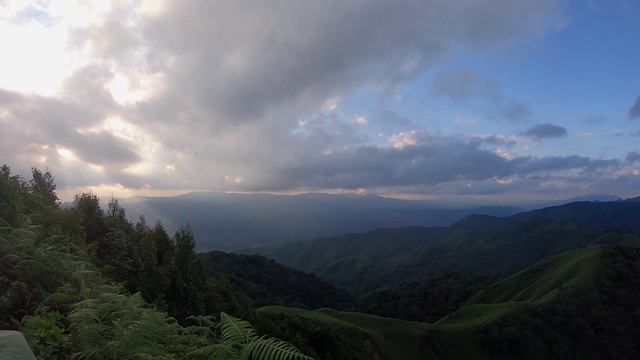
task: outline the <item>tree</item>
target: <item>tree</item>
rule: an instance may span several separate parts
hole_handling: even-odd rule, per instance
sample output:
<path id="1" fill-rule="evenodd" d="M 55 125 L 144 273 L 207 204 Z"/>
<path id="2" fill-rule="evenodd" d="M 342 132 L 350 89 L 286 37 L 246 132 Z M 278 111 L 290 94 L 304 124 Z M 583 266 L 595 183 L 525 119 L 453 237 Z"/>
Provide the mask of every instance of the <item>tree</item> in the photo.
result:
<path id="1" fill-rule="evenodd" d="M 170 303 L 169 312 L 178 319 L 182 320 L 191 315 L 205 313 L 205 301 L 208 291 L 207 276 L 202 262 L 195 252 L 195 245 L 196 243 L 193 232 L 188 223 L 180 226 L 179 230 L 175 232 L 174 241 L 175 245 L 174 262 L 175 270 L 172 277 L 169 293 L 167 297 Z"/>
<path id="2" fill-rule="evenodd" d="M 44 173 L 36 167 L 31 167 L 32 179 L 28 182 L 23 182 L 23 190 L 25 206 L 25 211 L 28 215 L 47 207 L 54 208 L 59 208 L 59 199 L 56 193 L 56 186 L 54 177 L 48 169 Z"/>
<path id="3" fill-rule="evenodd" d="M 91 244 L 98 240 L 109 231 L 105 222 L 105 218 L 104 213 L 100 206 L 99 198 L 90 192 L 88 193 L 76 194 L 73 202 L 72 209 L 76 211 L 81 218 L 85 233 L 85 244 Z"/>
<path id="4" fill-rule="evenodd" d="M 163 226 L 160 221 L 157 221 L 152 231 L 151 235 L 153 239 L 157 253 L 156 256 L 159 267 L 164 267 L 172 263 L 175 250 L 175 244 L 166 232 Z"/>
<path id="5" fill-rule="evenodd" d="M 23 212 L 22 190 L 22 185 L 23 181 L 20 176 L 12 176 L 10 168 L 6 165 L 3 165 L 0 169 L 0 217 L 12 225 L 16 226 L 19 216 Z"/>
<path id="6" fill-rule="evenodd" d="M 133 226 L 126 218 L 125 209 L 120 206 L 117 199 L 114 199 L 112 195 L 107 207 L 105 222 L 107 226 L 110 230 L 119 230 L 127 234 L 131 233 Z"/>

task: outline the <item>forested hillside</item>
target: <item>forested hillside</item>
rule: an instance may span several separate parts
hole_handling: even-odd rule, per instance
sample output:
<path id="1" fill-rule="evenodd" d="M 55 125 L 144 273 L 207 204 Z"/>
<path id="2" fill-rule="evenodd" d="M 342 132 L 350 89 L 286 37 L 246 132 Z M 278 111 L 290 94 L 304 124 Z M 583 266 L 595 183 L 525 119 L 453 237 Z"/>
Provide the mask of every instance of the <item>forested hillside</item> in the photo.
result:
<path id="1" fill-rule="evenodd" d="M 394 286 L 406 281 L 420 281 L 426 278 L 440 277 L 452 273 L 459 273 L 464 276 L 500 273 L 505 277 L 546 258 L 567 251 L 600 243 L 640 246 L 640 239 L 634 231 L 640 217 L 640 204 L 632 202 L 611 203 L 575 203 L 504 218 L 479 215 L 473 215 L 447 228 L 412 228 L 380 230 L 362 234 L 350 234 L 338 237 L 318 239 L 308 242 L 297 242 L 266 249 L 253 249 L 248 251 L 258 253 L 290 266 L 314 273 L 333 284 L 348 290 L 353 294 L 364 294 L 382 287 Z"/>
<path id="2" fill-rule="evenodd" d="M 242 255 L 216 251 L 202 254 L 205 268 L 210 276 L 222 275 L 228 278 L 234 287 L 252 299 L 256 307 L 271 305 L 277 305 L 297 307 L 307 309 L 313 309 L 328 307 L 338 310 L 353 310 L 357 308 L 356 300 L 345 291 L 335 287 L 314 275 L 290 268 L 258 255 Z"/>
<path id="3" fill-rule="evenodd" d="M 298 346 L 322 359 L 471 359 L 634 359 L 640 356 L 640 344 L 637 340 L 640 333 L 640 249 L 608 245 L 595 246 L 566 253 L 541 262 L 489 287 L 470 299 L 458 310 L 431 324 L 405 321 L 359 313 L 343 313 L 327 309 L 312 311 L 279 307 L 263 307 L 257 311 L 279 325 L 271 332 L 293 339 Z"/>
<path id="4" fill-rule="evenodd" d="M 89 193 L 77 195 L 70 209 L 59 209 L 53 175 L 34 168 L 29 181 L 12 174 L 6 165 L 0 171 L 0 329 L 15 329 L 23 333 L 35 355 L 41 359 L 130 359 L 137 358 L 160 359 L 232 359 L 247 356 L 261 358 L 266 354 L 277 354 L 279 358 L 308 358 L 290 345 L 279 340 L 258 336 L 249 323 L 232 315 L 255 319 L 252 302 L 245 294 L 235 289 L 222 274 L 206 273 L 200 256 L 195 253 L 195 238 L 189 226 L 184 224 L 171 238 L 161 224 L 147 225 L 143 216 L 134 224 L 126 220 L 124 211 L 113 198 L 105 212 L 100 208 L 98 197 Z"/>

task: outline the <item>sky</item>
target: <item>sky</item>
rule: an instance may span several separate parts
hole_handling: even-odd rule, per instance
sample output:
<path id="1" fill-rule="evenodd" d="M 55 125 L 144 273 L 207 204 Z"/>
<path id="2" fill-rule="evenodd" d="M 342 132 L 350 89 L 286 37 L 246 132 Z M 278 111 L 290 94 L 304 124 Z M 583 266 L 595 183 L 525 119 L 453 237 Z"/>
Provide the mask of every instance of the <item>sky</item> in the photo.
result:
<path id="1" fill-rule="evenodd" d="M 632 0 L 393 0 L 273 0 L 93 1 L 77 0 L 0 0 L 0 163 L 9 165 L 14 174 L 28 175 L 32 166 L 52 171 L 63 201 L 88 190 L 100 196 L 168 196 L 199 190 L 209 191 L 291 193 L 316 192 L 370 194 L 409 199 L 475 199 L 492 202 L 566 198 L 592 193 L 608 193 L 624 197 L 640 196 L 640 1 Z"/>

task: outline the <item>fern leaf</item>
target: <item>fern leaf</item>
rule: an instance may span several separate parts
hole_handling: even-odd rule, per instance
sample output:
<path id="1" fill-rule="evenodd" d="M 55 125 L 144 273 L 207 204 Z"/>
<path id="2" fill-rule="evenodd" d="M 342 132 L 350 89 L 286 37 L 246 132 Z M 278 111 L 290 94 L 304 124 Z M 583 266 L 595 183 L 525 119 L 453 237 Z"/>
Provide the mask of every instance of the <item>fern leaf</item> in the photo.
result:
<path id="1" fill-rule="evenodd" d="M 240 359 L 243 360 L 259 359 L 270 360 L 313 360 L 313 358 L 306 356 L 294 346 L 289 343 L 276 338 L 267 338 L 263 336 L 247 344 L 242 350 Z"/>
<path id="2" fill-rule="evenodd" d="M 190 358 L 201 359 L 228 360 L 233 359 L 237 359 L 239 356 L 239 351 L 232 347 L 225 344 L 214 344 L 212 345 L 208 345 L 192 351 L 188 354 Z"/>
<path id="3" fill-rule="evenodd" d="M 257 334 L 249 322 L 232 316 L 222 312 L 220 318 L 219 326 L 221 330 L 221 340 L 226 343 L 232 345 L 237 345 L 246 344 L 257 338 Z"/>

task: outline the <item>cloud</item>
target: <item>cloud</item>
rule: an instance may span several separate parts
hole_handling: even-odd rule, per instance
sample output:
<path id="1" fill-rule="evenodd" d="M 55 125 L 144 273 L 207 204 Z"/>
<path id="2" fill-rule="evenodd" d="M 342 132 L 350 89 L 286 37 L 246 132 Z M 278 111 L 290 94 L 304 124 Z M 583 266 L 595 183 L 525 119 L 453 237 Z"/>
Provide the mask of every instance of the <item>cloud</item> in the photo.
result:
<path id="1" fill-rule="evenodd" d="M 56 84 L 42 88 L 50 92 L 57 88 L 56 96 L 46 97 L 31 88 L 32 76 L 23 88 L 0 91 L 0 163 L 50 167 L 62 187 L 108 184 L 134 188 L 235 190 L 240 191 L 290 191 L 304 189 L 404 189 L 420 191 L 497 193 L 519 189 L 542 189 L 543 182 L 570 183 L 588 169 L 597 168 L 597 175 L 616 167 L 615 162 L 603 164 L 591 158 L 570 156 L 546 158 L 518 155 L 523 136 L 485 136 L 441 135 L 425 130 L 430 114 L 422 118 L 383 105 L 369 112 L 349 108 L 349 97 L 362 92 L 385 98 L 460 54 L 483 55 L 512 43 L 537 39 L 565 24 L 558 3 L 552 0 L 427 2 L 410 0 L 354 2 L 331 0 L 320 2 L 207 1 L 151 2 L 121 1 L 105 6 L 82 1 L 71 17 L 62 17 L 49 7 L 55 31 L 66 30 L 67 64 Z M 457 102 L 478 102 L 495 118 L 517 121 L 532 116 L 527 103 L 507 95 L 499 82 L 470 68 L 443 72 L 434 79 L 432 92 Z M 538 138 L 566 136 L 566 130 L 541 126 L 530 129 L 527 136 Z M 113 119 L 120 119 L 122 129 L 112 126 Z M 627 175 L 627 184 L 633 184 L 633 175 Z M 364 116 L 353 124 L 354 114 Z"/>
<path id="2" fill-rule="evenodd" d="M 35 95 L 29 96 L 14 93 L 0 92 L 0 102 L 10 116 L 8 120 L 14 125 L 9 129 L 8 137 L 12 135 L 12 140 L 26 144 L 31 144 L 41 148 L 64 149 L 73 153 L 75 157 L 90 164 L 106 166 L 119 167 L 138 162 L 141 158 L 136 152 L 134 143 L 106 131 L 100 131 L 95 128 L 105 120 L 106 116 L 98 111 L 91 111 L 72 103 L 44 98 Z"/>
<path id="3" fill-rule="evenodd" d="M 557 138 L 566 137 L 568 134 L 567 130 L 563 127 L 549 123 L 543 123 L 535 126 L 526 131 L 524 135 L 537 139 L 553 138 Z"/>
<path id="4" fill-rule="evenodd" d="M 587 123 L 596 124 L 604 123 L 607 119 L 607 117 L 605 116 L 597 116 L 589 115 L 584 118 L 583 121 Z"/>
<path id="5" fill-rule="evenodd" d="M 518 121 L 526 118 L 531 115 L 531 111 L 526 104 L 516 99 L 506 99 L 503 94 L 503 90 L 501 84 L 495 80 L 484 76 L 471 69 L 465 68 L 460 69 L 450 70 L 439 74 L 435 77 L 431 85 L 431 90 L 434 94 L 445 97 L 457 102 L 466 103 L 479 99 L 490 103 L 493 108 L 491 111 L 493 116 L 511 121 Z"/>
<path id="6" fill-rule="evenodd" d="M 3 155 L 1 160 L 22 171 L 33 165 L 51 169 L 59 181 L 58 186 L 95 185 L 117 179 L 130 186 L 132 177 L 124 174 L 124 168 L 137 163 L 142 159 L 139 145 L 132 140 L 112 133 L 102 127 L 110 116 L 105 107 L 101 106 L 99 101 L 93 102 L 94 107 L 87 107 L 82 104 L 72 100 L 53 99 L 36 95 L 27 95 L 10 91 L 0 90 L 0 122 L 4 123 L 3 131 L 0 137 L 0 151 Z"/>
<path id="7" fill-rule="evenodd" d="M 280 191 L 293 188 L 310 190 L 319 189 L 370 189 L 374 193 L 381 189 L 400 188 L 429 191 L 462 191 L 459 184 L 476 184 L 471 187 L 465 186 L 463 192 L 483 192 L 500 193 L 518 188 L 528 191 L 541 190 L 543 185 L 553 181 L 572 183 L 573 188 L 579 188 L 578 177 L 582 183 L 597 180 L 602 174 L 616 172 L 620 167 L 620 161 L 613 159 L 604 160 L 575 155 L 538 157 L 530 156 L 518 157 L 511 154 L 506 157 L 503 149 L 495 148 L 493 144 L 482 139 L 459 136 L 444 136 L 422 131 L 412 131 L 391 136 L 391 145 L 386 147 L 365 145 L 316 155 L 298 163 L 273 170 L 268 177 L 271 181 L 257 183 L 246 177 L 238 189 L 254 191 Z"/>
<path id="8" fill-rule="evenodd" d="M 337 188 L 354 189 L 366 187 L 428 185 L 461 180 L 470 181 L 499 176 L 505 176 L 511 173 L 509 161 L 491 151 L 480 148 L 481 142 L 460 137 L 444 137 L 427 133 L 416 132 L 407 134 L 401 134 L 393 138 L 394 147 L 363 146 L 316 156 L 297 166 L 281 169 L 283 178 L 279 185 L 295 179 L 297 186 L 311 188 Z M 403 146 L 397 146 L 401 138 L 403 142 Z"/>
<path id="9" fill-rule="evenodd" d="M 130 165 L 138 162 L 141 158 L 134 148 L 133 144 L 129 144 L 124 140 L 117 137 L 110 133 L 102 131 L 103 132 L 73 133 L 65 134 L 65 137 L 60 139 L 60 144 L 65 147 L 73 151 L 78 158 L 88 163 L 96 165 L 123 166 Z"/>
<path id="10" fill-rule="evenodd" d="M 354 118 L 351 122 L 358 125 L 364 125 L 368 124 L 368 120 L 366 117 L 362 116 L 357 116 L 359 117 Z"/>
<path id="11" fill-rule="evenodd" d="M 629 111 L 629 117 L 632 121 L 633 120 L 640 117 L 640 96 L 637 97 L 636 101 Z"/>
<path id="12" fill-rule="evenodd" d="M 515 161 L 517 165 L 517 170 L 519 174 L 524 175 L 543 172 L 557 171 L 561 171 L 586 168 L 592 164 L 591 158 L 575 155 L 569 156 L 549 156 L 540 158 L 526 157 L 519 158 Z"/>
<path id="13" fill-rule="evenodd" d="M 152 52 L 149 59 L 163 66 L 167 75 L 167 92 L 156 101 L 162 102 L 171 101 L 178 105 L 189 105 L 194 110 L 207 112 L 212 122 L 241 123 L 263 118 L 293 106 L 300 111 L 315 109 L 327 100 L 349 93 L 362 86 L 391 89 L 412 79 L 440 62 L 459 46 L 480 51 L 524 37 L 536 37 L 559 24 L 556 5 L 553 1 L 496 4 L 465 1 L 454 4 L 412 1 L 390 2 L 382 1 L 346 3 L 340 1 L 266 4 L 256 1 L 239 3 L 222 1 L 206 4 L 198 2 L 169 3 L 156 16 L 141 25 Z M 163 60 L 168 54 L 172 59 L 170 64 Z"/>
<path id="14" fill-rule="evenodd" d="M 435 77 L 431 85 L 431 89 L 435 94 L 447 97 L 455 101 L 470 101 L 473 97 L 482 96 L 497 101 L 502 101 L 502 91 L 501 87 L 497 82 L 482 76 L 472 69 L 465 68 L 441 73 Z"/>
<path id="15" fill-rule="evenodd" d="M 640 153 L 635 151 L 632 151 L 627 154 L 625 158 L 625 164 L 632 164 L 636 162 L 640 162 Z"/>

